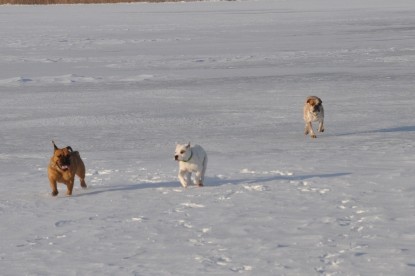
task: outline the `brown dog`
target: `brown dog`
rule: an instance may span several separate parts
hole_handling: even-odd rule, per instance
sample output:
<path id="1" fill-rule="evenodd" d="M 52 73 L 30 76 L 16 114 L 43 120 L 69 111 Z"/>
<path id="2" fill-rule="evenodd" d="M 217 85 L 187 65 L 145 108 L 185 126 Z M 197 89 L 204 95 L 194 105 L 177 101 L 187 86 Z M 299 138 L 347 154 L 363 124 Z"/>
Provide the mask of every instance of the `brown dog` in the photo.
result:
<path id="1" fill-rule="evenodd" d="M 312 122 L 316 122 L 317 121 L 319 122 L 319 126 L 318 131 L 320 132 L 324 132 L 324 109 L 322 104 L 322 100 L 318 97 L 314 96 L 308 96 L 305 103 L 303 112 L 305 124 L 305 135 L 309 134 L 310 133 L 311 138 L 315 138 L 317 137 L 314 132 L 312 126 Z"/>
<path id="2" fill-rule="evenodd" d="M 74 184 L 75 174 L 80 178 L 80 183 L 82 188 L 86 188 L 87 186 L 85 182 L 85 167 L 83 162 L 80 156 L 78 151 L 73 151 L 70 146 L 60 149 L 56 146 L 54 142 L 52 141 L 54 148 L 54 153 L 50 160 L 48 168 L 48 176 L 52 190 L 52 196 L 58 195 L 57 182 L 65 184 L 67 187 L 67 195 L 71 196 Z"/>

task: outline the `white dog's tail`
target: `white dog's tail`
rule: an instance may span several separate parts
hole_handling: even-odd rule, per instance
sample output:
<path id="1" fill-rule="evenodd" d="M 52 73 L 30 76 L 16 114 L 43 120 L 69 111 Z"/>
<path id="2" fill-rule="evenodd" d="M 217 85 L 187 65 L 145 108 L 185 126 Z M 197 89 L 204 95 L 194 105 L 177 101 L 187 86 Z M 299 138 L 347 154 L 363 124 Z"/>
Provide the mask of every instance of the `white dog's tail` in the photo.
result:
<path id="1" fill-rule="evenodd" d="M 205 157 L 203 161 L 203 167 L 201 175 L 201 180 L 204 185 L 204 178 L 207 167 L 208 159 L 207 155 L 205 155 Z"/>

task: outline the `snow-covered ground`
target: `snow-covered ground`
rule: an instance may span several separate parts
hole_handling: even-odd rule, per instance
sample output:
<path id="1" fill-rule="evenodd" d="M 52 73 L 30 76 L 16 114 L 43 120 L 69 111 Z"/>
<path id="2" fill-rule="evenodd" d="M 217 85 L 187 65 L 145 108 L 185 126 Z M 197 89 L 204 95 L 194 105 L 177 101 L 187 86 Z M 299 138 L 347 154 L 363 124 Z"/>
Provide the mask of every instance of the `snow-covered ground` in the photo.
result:
<path id="1" fill-rule="evenodd" d="M 250 1 L 144 4 L 46 6 L 0 6 L 0 275 L 389 275 L 415 275 L 415 3 L 411 0 L 378 1 L 310 0 L 275 1 Z M 52 151 L 51 139 L 61 146 L 69 145 L 80 152 L 87 168 L 87 190 L 80 189 L 78 180 L 72 197 L 65 197 L 65 187 L 60 184 L 58 197 L 51 197 L 46 170 Z M 182 189 L 177 179 L 178 164 L 173 160 L 175 142 L 202 144 L 209 156 L 206 187 Z M 326 132 L 313 139 L 303 136 L 302 105 L 307 95 L 317 95 L 323 99 L 326 113 Z"/>

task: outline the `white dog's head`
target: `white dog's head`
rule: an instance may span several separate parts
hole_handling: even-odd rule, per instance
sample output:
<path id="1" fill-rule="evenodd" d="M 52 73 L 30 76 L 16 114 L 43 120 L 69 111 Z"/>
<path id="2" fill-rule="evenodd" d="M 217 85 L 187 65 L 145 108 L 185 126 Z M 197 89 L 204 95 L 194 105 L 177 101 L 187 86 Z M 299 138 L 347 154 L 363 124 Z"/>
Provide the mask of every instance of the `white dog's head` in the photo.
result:
<path id="1" fill-rule="evenodd" d="M 191 157 L 191 150 L 189 150 L 190 148 L 190 142 L 187 144 L 176 144 L 175 156 L 174 157 L 176 161 L 188 161 Z"/>

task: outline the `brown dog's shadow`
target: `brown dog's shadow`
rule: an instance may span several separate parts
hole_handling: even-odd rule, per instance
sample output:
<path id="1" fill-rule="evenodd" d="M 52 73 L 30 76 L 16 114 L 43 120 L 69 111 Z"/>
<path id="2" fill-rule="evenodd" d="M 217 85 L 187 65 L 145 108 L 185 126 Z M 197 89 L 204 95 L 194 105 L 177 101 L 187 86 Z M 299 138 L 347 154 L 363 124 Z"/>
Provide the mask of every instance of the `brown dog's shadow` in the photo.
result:
<path id="1" fill-rule="evenodd" d="M 340 172 L 342 173 L 319 174 L 297 175 L 286 176 L 282 175 L 277 175 L 265 177 L 248 178 L 236 179 L 226 179 L 215 177 L 208 177 L 206 183 L 205 187 L 216 187 L 226 185 L 233 185 L 252 184 L 261 183 L 284 180 L 287 181 L 301 181 L 306 180 L 312 178 L 333 178 L 345 176 L 352 174 L 348 172 Z M 96 194 L 107 193 L 125 191 L 132 191 L 148 189 L 169 188 L 181 188 L 179 181 L 169 181 L 167 182 L 143 183 L 124 185 L 116 185 L 109 187 L 94 187 L 90 188 L 84 192 L 72 196 L 76 197 L 98 195 Z M 197 187 L 195 186 L 191 186 L 188 188 Z"/>
<path id="2" fill-rule="evenodd" d="M 93 186 L 89 186 L 87 190 L 85 192 L 78 194 L 76 194 L 77 197 L 84 196 L 97 195 L 97 194 L 113 192 L 126 191 L 131 191 L 147 189 L 168 188 L 179 188 L 181 187 L 179 182 L 178 181 L 176 182 L 162 182 L 150 183 L 128 184 L 124 185 L 104 186 L 95 187 Z"/>

